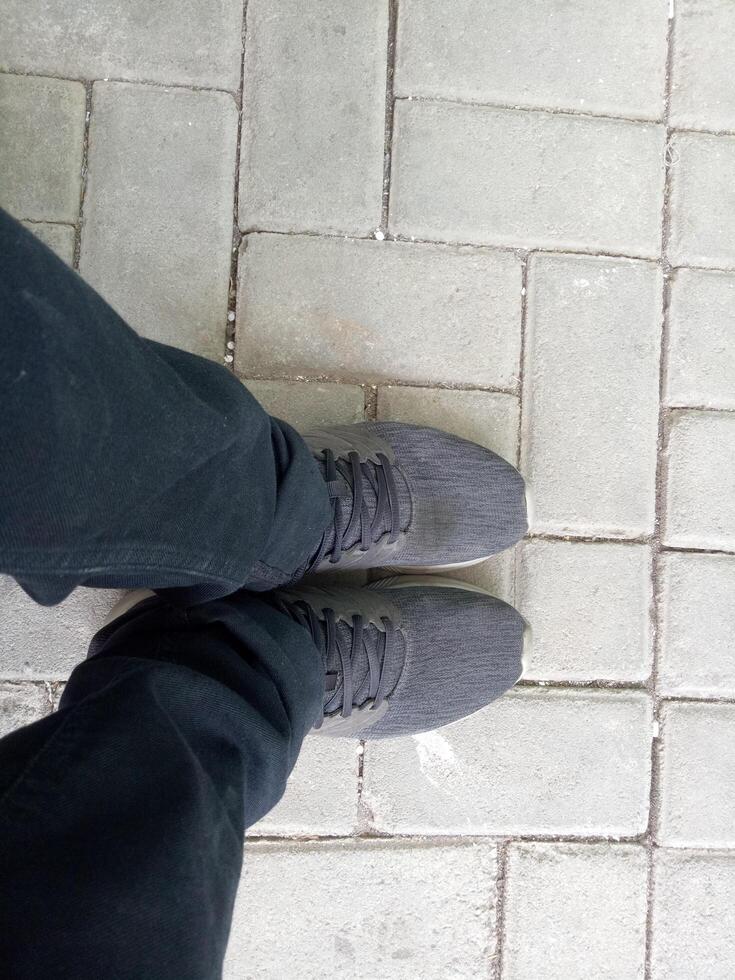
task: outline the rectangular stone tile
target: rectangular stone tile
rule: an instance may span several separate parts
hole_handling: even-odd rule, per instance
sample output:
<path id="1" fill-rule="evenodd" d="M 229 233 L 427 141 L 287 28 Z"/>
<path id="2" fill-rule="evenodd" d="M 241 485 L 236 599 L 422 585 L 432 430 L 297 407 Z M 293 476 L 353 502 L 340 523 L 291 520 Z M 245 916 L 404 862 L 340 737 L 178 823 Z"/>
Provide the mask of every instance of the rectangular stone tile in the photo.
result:
<path id="1" fill-rule="evenodd" d="M 225 980 L 322 980 L 326 977 L 376 977 L 394 980 L 448 980 L 473 980 L 486 975 L 494 943 L 496 850 L 487 843 L 453 845 L 376 841 L 289 845 L 254 844 L 247 849 L 243 882 L 238 894 L 224 974 Z"/>
<path id="2" fill-rule="evenodd" d="M 32 222 L 24 221 L 24 226 L 50 248 L 64 261 L 69 265 L 73 265 L 75 238 L 75 228 L 69 225 L 38 222 Z"/>
<path id="3" fill-rule="evenodd" d="M 357 5 L 347 0 L 333 0 L 326 4 L 305 4 L 297 0 L 248 0 L 241 162 L 240 219 L 241 227 L 278 231 L 321 231 L 354 234 L 369 233 L 380 224 L 382 198 L 388 5 L 382 0 L 365 0 Z"/>
<path id="4" fill-rule="evenodd" d="M 651 585 L 650 549 L 643 545 L 538 541 L 522 544 L 517 591 L 518 609 L 533 627 L 533 642 L 530 666 L 524 678 L 564 681 L 644 681 L 650 673 L 652 660 Z"/>
<path id="5" fill-rule="evenodd" d="M 671 405 L 735 409 L 735 275 L 703 270 L 678 269 L 672 283 L 669 317 L 670 337 L 666 400 Z"/>
<path id="6" fill-rule="evenodd" d="M 80 272 L 135 329 L 145 336 L 219 360 L 223 357 L 231 252 L 237 117 L 234 100 L 227 94 L 109 83 L 94 85 L 89 157 L 89 175 L 84 210 Z"/>
<path id="7" fill-rule="evenodd" d="M 702 697 L 735 697 L 735 556 L 670 553 L 662 557 L 662 592 L 661 599 L 662 633 L 661 653 L 658 668 L 658 688 L 661 693 Z"/>
<path id="8" fill-rule="evenodd" d="M 646 914 L 647 856 L 644 847 L 623 845 L 563 844 L 533 844 L 511 843 L 507 857 L 502 980 L 529 980 L 542 977 L 546 980 L 588 980 L 592 976 L 630 980 L 644 976 Z"/>
<path id="9" fill-rule="evenodd" d="M 660 217 L 663 187 L 663 128 L 657 125 L 467 105 L 399 100 L 395 109 L 390 230 L 405 236 L 493 245 L 611 251 L 654 257 L 660 253 Z"/>
<path id="10" fill-rule="evenodd" d="M 732 176 L 735 171 L 735 137 L 710 135 L 695 133 L 680 133 L 673 136 L 671 159 L 671 217 L 670 238 L 667 251 L 669 260 L 675 265 L 728 267 L 735 265 L 735 184 Z"/>
<path id="11" fill-rule="evenodd" d="M 652 3 L 648 0 L 622 0 L 610 5 L 581 0 L 534 0 L 520 5 L 516 0 L 496 0 L 492 3 L 457 0 L 449 6 L 436 0 L 401 0 L 398 23 L 395 89 L 398 95 L 435 96 L 463 101 L 499 103 L 575 110 L 652 119 L 660 118 L 663 108 L 666 55 L 667 13 L 666 3 Z"/>
<path id="12" fill-rule="evenodd" d="M 108 612 L 119 599 L 122 593 L 118 591 L 79 588 L 62 603 L 53 607 L 44 607 L 37 604 L 9 577 L 0 576 L 0 645 L 2 652 L 0 663 L 0 678 L 11 680 L 64 680 L 73 668 L 85 658 L 91 638 L 102 625 Z"/>
<path id="13" fill-rule="evenodd" d="M 664 704 L 661 731 L 662 740 L 660 793 L 661 799 L 657 839 L 661 844 L 683 847 L 735 847 L 735 768 L 733 764 L 733 745 L 735 741 L 735 705 L 673 702 Z"/>
<path id="14" fill-rule="evenodd" d="M 47 78 L 0 75 L 0 206 L 18 218 L 42 221 L 75 222 L 78 216 L 81 185 L 81 173 L 86 97 L 83 85 L 76 82 Z"/>
<path id="15" fill-rule="evenodd" d="M 625 836 L 643 832 L 647 824 L 652 724 L 650 703 L 647 695 L 623 692 L 523 690 L 508 694 L 483 711 L 443 729 L 402 740 L 375 740 L 366 746 L 362 803 L 372 827 L 379 832 L 421 834 L 551 834 Z"/>
<path id="16" fill-rule="evenodd" d="M 670 118 L 672 125 L 684 128 L 735 129 L 735 91 L 732 78 L 732 53 L 735 48 L 735 5 L 729 0 L 676 0 L 676 12 L 674 30 Z"/>
<path id="17" fill-rule="evenodd" d="M 653 264 L 615 259 L 572 256 L 533 256 L 530 263 L 526 347 L 522 465 L 533 489 L 536 514 L 532 529 L 557 533 L 635 536 L 652 531 L 654 520 L 661 311 L 661 275 Z"/>
<path id="18" fill-rule="evenodd" d="M 668 457 L 664 543 L 671 546 L 735 551 L 735 413 L 682 411 L 672 412 L 667 452 Z"/>
<path id="19" fill-rule="evenodd" d="M 352 382 L 456 383 L 508 388 L 515 383 L 519 369 L 521 290 L 521 264 L 513 254 L 462 248 L 304 236 L 251 235 L 240 261 L 240 293 L 236 364 L 239 374 L 327 377 Z"/>
<path id="20" fill-rule="evenodd" d="M 735 854 L 710 854 L 657 850 L 654 854 L 654 875 L 651 974 L 652 980 L 728 980 L 735 975 Z"/>
<path id="21" fill-rule="evenodd" d="M 438 428 L 484 446 L 511 462 L 516 463 L 519 416 L 519 404 L 516 396 L 495 392 L 389 386 L 378 389 L 377 419 L 412 423 Z"/>
<path id="22" fill-rule="evenodd" d="M 51 706 L 46 692 L 42 685 L 36 685 L 25 683 L 14 683 L 0 682 L 0 738 L 19 728 L 32 723 L 50 712 Z"/>
<path id="23" fill-rule="evenodd" d="M 358 741 L 348 739 L 333 739 L 312 735 L 305 740 L 296 765 L 289 779 L 284 797 L 267 815 L 249 830 L 250 836 L 348 835 L 356 831 L 358 782 Z"/>
<path id="24" fill-rule="evenodd" d="M 364 420 L 365 391 L 357 385 L 324 384 L 315 382 L 244 380 L 245 385 L 269 413 L 287 422 L 299 430 L 335 424 L 354 423 Z"/>
<path id="25" fill-rule="evenodd" d="M 192 0 L 159 0 L 154 6 L 142 0 L 128 0 L 123 4 L 110 0 L 72 4 L 59 0 L 3 0 L 3 30 L 0 36 L 0 70 L 16 70 L 93 79 L 110 77 L 130 80 L 185 84 L 238 89 L 240 77 L 242 0 L 214 0 L 205 4 Z"/>

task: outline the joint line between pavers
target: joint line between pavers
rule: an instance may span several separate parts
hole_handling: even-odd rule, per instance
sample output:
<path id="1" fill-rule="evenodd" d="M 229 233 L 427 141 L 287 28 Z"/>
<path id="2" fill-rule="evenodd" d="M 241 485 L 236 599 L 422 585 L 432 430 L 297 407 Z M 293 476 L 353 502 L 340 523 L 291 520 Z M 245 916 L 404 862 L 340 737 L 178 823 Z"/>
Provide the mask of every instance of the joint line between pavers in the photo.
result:
<path id="1" fill-rule="evenodd" d="M 395 102 L 394 93 L 394 85 L 396 42 L 398 11 L 398 0 L 388 0 L 388 25 L 386 59 L 386 84 L 384 138 L 383 171 L 383 178 L 380 231 L 383 236 L 387 235 L 389 218 L 392 165 L 392 146 Z"/>
<path id="2" fill-rule="evenodd" d="M 502 967 L 505 933 L 505 905 L 507 885 L 507 865 L 509 841 L 505 841 L 497 844 L 497 869 L 495 882 L 496 888 L 496 896 L 494 934 L 494 951 L 490 966 L 490 972 L 491 980 L 501 980 L 502 974 Z"/>
<path id="3" fill-rule="evenodd" d="M 651 567 L 653 652 L 649 688 L 651 694 L 655 729 L 651 740 L 649 802 L 649 817 L 646 835 L 647 845 L 647 872 L 644 976 L 648 979 L 651 975 L 654 886 L 654 841 L 659 820 L 660 754 L 661 741 L 658 678 L 662 638 L 661 580 L 662 528 L 665 520 L 667 412 L 665 404 L 667 385 L 669 332 L 669 318 L 672 270 L 668 258 L 668 249 L 671 223 L 672 133 L 670 118 L 674 48 L 674 18 L 672 9 L 668 23 L 663 122 L 666 130 L 664 161 L 664 179 L 661 222 L 661 262 L 662 280 L 657 443 L 655 479 L 655 507 L 654 530 L 651 543 L 652 562 Z"/>
<path id="4" fill-rule="evenodd" d="M 339 377 L 333 375 L 299 374 L 254 371 L 246 375 L 238 374 L 243 380 L 294 383 L 298 382 L 305 383 L 347 385 L 378 389 L 386 387 L 413 388 L 485 393 L 502 395 L 518 398 L 518 390 L 491 386 L 479 386 L 475 384 L 462 384 L 450 382 L 429 381 L 421 382 L 407 381 L 400 379 L 383 379 L 379 381 Z M 370 400 L 372 396 L 366 390 L 366 409 L 370 411 L 371 405 Z M 366 418 L 373 418 L 369 413 Z"/>
<path id="5" fill-rule="evenodd" d="M 170 81 L 166 82 L 150 79 L 128 78 L 116 76 L 79 76 L 43 73 L 18 69 L 0 70 L 0 74 L 11 75 L 17 77 L 40 78 L 79 83 L 85 86 L 98 82 L 105 82 L 146 86 L 165 89 L 182 89 L 197 92 L 215 92 L 230 95 L 237 95 L 234 90 L 215 86 L 201 85 L 195 83 Z"/>
<path id="6" fill-rule="evenodd" d="M 82 147 L 80 193 L 77 220 L 74 226 L 75 230 L 73 257 L 73 268 L 78 271 L 79 267 L 81 251 L 81 240 L 85 200 L 88 178 L 89 143 L 92 109 L 93 82 L 85 82 L 85 116 Z"/>

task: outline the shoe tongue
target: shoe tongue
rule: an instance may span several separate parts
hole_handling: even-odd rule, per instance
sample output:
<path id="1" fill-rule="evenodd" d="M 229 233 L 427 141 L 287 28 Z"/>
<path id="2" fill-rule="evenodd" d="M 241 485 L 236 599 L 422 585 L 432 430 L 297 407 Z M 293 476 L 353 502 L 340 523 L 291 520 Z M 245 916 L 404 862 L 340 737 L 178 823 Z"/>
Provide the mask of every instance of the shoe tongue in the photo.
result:
<path id="1" fill-rule="evenodd" d="M 382 647 L 380 638 L 381 632 L 376 626 L 369 624 L 362 632 L 362 637 L 352 657 L 353 626 L 341 620 L 337 624 L 337 637 L 339 644 L 352 664 L 352 686 L 353 696 L 360 692 L 364 682 L 368 681 L 358 700 L 353 697 L 353 702 L 358 706 L 366 700 L 369 692 L 369 671 L 368 648 L 373 656 L 374 661 L 382 666 L 384 676 L 383 689 L 387 694 L 391 693 L 399 680 L 405 661 L 405 646 L 403 635 L 396 630 L 386 652 L 386 656 L 382 660 L 379 653 Z M 326 626 L 322 625 L 323 638 L 322 655 L 325 661 L 326 685 L 324 700 L 325 707 L 331 702 L 335 691 L 342 686 L 342 666 L 336 643 L 330 651 L 326 651 Z M 342 706 L 342 693 L 330 706 L 330 713 L 340 710 Z"/>
<path id="2" fill-rule="evenodd" d="M 344 533 L 351 521 L 355 500 L 351 482 L 338 469 L 337 482 L 345 493 L 341 498 L 341 513 L 338 518 L 339 530 Z M 397 491 L 400 523 L 403 530 L 407 526 L 411 511 L 411 497 L 405 477 L 395 465 L 392 469 Z M 371 524 L 377 511 L 378 497 L 372 481 L 365 475 L 363 467 L 362 496 Z M 343 550 L 349 550 L 361 540 L 361 524 L 358 520 L 353 531 L 348 535 L 343 536 Z M 372 535 L 374 541 L 391 530 L 391 514 L 387 507 L 382 522 L 376 528 Z M 326 536 L 326 553 L 331 553 L 336 535 L 335 524 L 330 524 Z M 374 481 L 377 465 L 369 460 L 366 464 Z M 325 465 L 323 460 L 317 459 L 319 465 L 326 480 Z"/>

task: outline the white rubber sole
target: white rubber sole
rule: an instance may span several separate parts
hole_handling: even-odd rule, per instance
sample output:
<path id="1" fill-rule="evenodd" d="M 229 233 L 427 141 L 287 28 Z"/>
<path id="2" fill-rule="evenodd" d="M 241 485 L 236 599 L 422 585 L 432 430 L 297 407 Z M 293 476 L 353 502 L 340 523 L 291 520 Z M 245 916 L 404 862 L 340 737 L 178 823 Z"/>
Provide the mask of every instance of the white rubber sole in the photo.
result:
<path id="1" fill-rule="evenodd" d="M 462 590 L 485 595 L 494 598 L 499 598 L 487 590 L 473 584 L 463 582 L 459 580 L 433 575 L 402 575 L 389 576 L 378 581 L 368 583 L 367 588 L 391 590 L 409 587 L 439 587 Z M 530 624 L 522 617 L 524 625 L 521 660 L 522 671 L 517 680 L 522 678 L 530 666 L 532 654 L 532 630 Z"/>
<path id="2" fill-rule="evenodd" d="M 152 591 L 144 589 L 138 589 L 125 594 L 121 598 L 112 608 L 105 619 L 103 625 L 107 625 L 119 618 L 125 614 L 140 602 L 155 595 Z"/>

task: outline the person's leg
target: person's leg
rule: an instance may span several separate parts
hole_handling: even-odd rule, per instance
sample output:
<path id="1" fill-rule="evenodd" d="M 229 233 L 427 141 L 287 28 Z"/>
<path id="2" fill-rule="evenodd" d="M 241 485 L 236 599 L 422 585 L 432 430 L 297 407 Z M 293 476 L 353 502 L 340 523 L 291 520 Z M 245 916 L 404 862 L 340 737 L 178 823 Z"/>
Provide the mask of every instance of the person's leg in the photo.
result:
<path id="1" fill-rule="evenodd" d="M 324 685 L 323 660 L 305 629 L 258 597 L 240 593 L 186 610 L 153 597 L 97 634 L 89 659 L 75 669 L 63 695 L 59 711 L 0 740 L 0 975 L 22 980 L 53 977 L 59 980 L 207 980 L 219 977 L 241 868 L 243 832 L 279 800 L 304 736 L 320 715 Z"/>
<path id="2" fill-rule="evenodd" d="M 224 595 L 244 586 L 266 588 L 285 582 L 317 547 L 331 514 L 326 488 L 310 450 L 289 426 L 269 417 L 245 388 L 223 365 L 138 337 L 88 285 L 18 223 L 0 209 L 0 573 L 12 574 L 36 600 L 48 604 L 62 600 L 77 585 L 195 589 L 198 600 Z"/>

